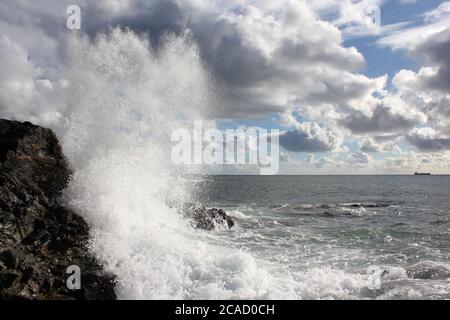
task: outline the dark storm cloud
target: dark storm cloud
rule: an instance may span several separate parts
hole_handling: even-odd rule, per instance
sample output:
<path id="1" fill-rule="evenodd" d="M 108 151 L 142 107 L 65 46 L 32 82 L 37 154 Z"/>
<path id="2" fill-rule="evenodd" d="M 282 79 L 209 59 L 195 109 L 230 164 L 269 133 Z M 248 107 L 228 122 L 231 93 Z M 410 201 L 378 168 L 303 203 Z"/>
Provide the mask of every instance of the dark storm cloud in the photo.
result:
<path id="1" fill-rule="evenodd" d="M 363 67 L 365 63 L 363 56 L 354 48 L 345 48 L 339 31 L 331 25 L 320 20 L 305 3 L 294 0 L 283 0 L 276 3 L 268 0 L 254 1 L 229 0 L 225 2 L 178 0 L 118 1 L 78 1 L 82 15 L 82 31 L 92 36 L 116 26 L 126 27 L 135 31 L 149 34 L 152 42 L 157 46 L 159 37 L 166 32 L 183 32 L 187 27 L 198 44 L 204 63 L 212 72 L 223 93 L 222 107 L 210 116 L 222 118 L 260 118 L 272 112 L 284 112 L 304 101 L 311 107 L 321 103 L 343 104 L 372 92 L 376 86 L 372 79 L 352 73 Z M 32 54 L 31 59 L 45 68 L 49 63 L 57 68 L 63 58 L 62 50 L 67 31 L 65 27 L 67 6 L 73 4 L 70 0 L 55 1 L 47 0 L 37 2 L 5 0 L 0 5 L 0 23 L 7 24 L 14 31 L 7 31 L 10 35 L 14 33 L 14 40 Z M 55 46 L 52 50 L 26 40 L 22 34 L 28 33 L 38 34 L 55 42 Z M 36 55 L 42 55 L 47 52 L 44 58 L 36 61 Z"/>
<path id="2" fill-rule="evenodd" d="M 289 151 L 298 152 L 313 152 L 311 153 L 320 152 L 324 152 L 331 151 L 335 149 L 324 141 L 320 141 L 315 139 L 311 139 L 308 135 L 303 132 L 295 131 L 288 131 L 280 136 L 280 145 L 284 148 Z"/>
<path id="3" fill-rule="evenodd" d="M 450 138 L 439 136 L 437 132 L 430 128 L 419 128 L 421 129 L 416 129 L 410 134 L 405 138 L 409 143 L 417 148 L 422 151 L 439 151 L 450 150 Z"/>
<path id="4" fill-rule="evenodd" d="M 450 28 L 447 29 L 430 37 L 429 37 L 412 52 L 413 55 L 422 59 L 426 65 L 436 68 L 436 73 L 429 75 L 424 75 L 421 79 L 421 85 L 427 89 L 438 90 L 446 93 L 450 93 Z"/>
<path id="5" fill-rule="evenodd" d="M 339 133 L 321 127 L 316 123 L 299 123 L 295 125 L 296 129 L 281 133 L 279 139 L 281 146 L 288 151 L 297 152 L 307 152 L 311 153 L 322 152 L 327 152 L 334 151 L 339 148 L 342 142 L 342 138 Z"/>
<path id="6" fill-rule="evenodd" d="M 370 79 L 361 76 L 365 81 L 354 77 L 352 73 L 364 66 L 364 58 L 355 48 L 343 48 L 339 32 L 330 25 L 319 21 L 304 3 L 290 0 L 284 0 L 277 4 L 267 1 L 256 2 L 231 0 L 225 3 L 216 4 L 200 1 L 156 0 L 152 1 L 133 1 L 123 10 L 111 13 L 106 4 L 90 5 L 86 11 L 90 12 L 86 28 L 91 34 L 107 25 L 118 26 L 126 26 L 136 31 L 149 33 L 152 39 L 157 39 L 163 33 L 169 31 L 180 32 L 185 28 L 189 28 L 198 44 L 206 65 L 213 73 L 223 90 L 224 96 L 223 105 L 215 116 L 229 118 L 236 117 L 257 118 L 271 112 L 283 112 L 302 99 L 306 99 L 312 104 L 327 102 L 344 103 L 360 94 L 372 90 L 373 84 Z M 322 72 L 327 69 L 331 72 Z"/>
<path id="7" fill-rule="evenodd" d="M 383 104 L 378 104 L 371 115 L 367 115 L 360 111 L 356 111 L 346 116 L 340 123 L 356 134 L 373 133 L 393 133 L 414 128 L 418 124 L 423 121 L 423 115 L 419 114 L 408 113 L 405 109 L 399 112 L 391 107 Z"/>

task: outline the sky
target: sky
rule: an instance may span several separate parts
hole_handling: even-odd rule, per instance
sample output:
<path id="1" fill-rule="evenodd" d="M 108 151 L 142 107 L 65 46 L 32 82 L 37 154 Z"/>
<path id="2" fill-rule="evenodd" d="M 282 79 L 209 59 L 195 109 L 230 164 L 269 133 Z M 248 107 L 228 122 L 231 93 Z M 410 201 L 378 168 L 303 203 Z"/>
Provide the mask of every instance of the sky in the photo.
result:
<path id="1" fill-rule="evenodd" d="M 201 59 L 221 88 L 221 103 L 205 116 L 222 129 L 255 127 L 280 130 L 280 144 L 283 155 L 280 174 L 408 174 L 418 171 L 450 174 L 450 1 L 420 0 L 278 0 L 192 0 L 30 1 L 0 0 L 0 117 L 34 122 L 54 128 L 64 121 L 64 109 L 53 107 L 52 101 L 60 101 L 61 92 L 69 85 L 60 75 L 64 65 L 64 45 L 67 34 L 65 9 L 72 4 L 80 5 L 82 16 L 82 32 L 92 37 L 112 26 L 127 27 L 134 31 L 147 34 L 157 47 L 160 36 L 169 30 L 178 33 L 189 31 L 199 48 Z"/>

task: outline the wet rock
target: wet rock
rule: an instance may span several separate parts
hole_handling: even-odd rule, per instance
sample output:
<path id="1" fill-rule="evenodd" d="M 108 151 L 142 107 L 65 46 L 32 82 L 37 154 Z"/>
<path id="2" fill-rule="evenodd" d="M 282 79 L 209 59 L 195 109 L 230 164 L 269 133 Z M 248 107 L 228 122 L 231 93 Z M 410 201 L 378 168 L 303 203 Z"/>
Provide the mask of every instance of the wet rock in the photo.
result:
<path id="1" fill-rule="evenodd" d="M 0 299 L 114 299 L 114 277 L 104 272 L 101 266 L 89 252 L 88 245 L 89 228 L 83 219 L 59 203 L 59 196 L 69 180 L 70 171 L 55 134 L 50 130 L 39 127 L 27 122 L 22 123 L 0 119 Z M 66 285 L 67 275 L 66 270 L 71 265 L 78 265 L 81 270 L 81 290 L 69 290 Z"/>
<path id="2" fill-rule="evenodd" d="M 408 277 L 415 279 L 430 280 L 445 280 L 450 279 L 450 270 L 445 266 L 434 262 L 428 261 L 430 262 L 421 262 L 411 266 L 406 270 Z"/>
<path id="3" fill-rule="evenodd" d="M 203 229 L 209 231 L 222 228 L 230 229 L 234 227 L 235 223 L 232 217 L 226 214 L 224 210 L 214 208 L 208 209 L 204 207 L 200 208 L 191 203 L 186 203 L 181 210 L 182 215 L 187 218 L 191 220 L 194 227 L 198 229 Z"/>

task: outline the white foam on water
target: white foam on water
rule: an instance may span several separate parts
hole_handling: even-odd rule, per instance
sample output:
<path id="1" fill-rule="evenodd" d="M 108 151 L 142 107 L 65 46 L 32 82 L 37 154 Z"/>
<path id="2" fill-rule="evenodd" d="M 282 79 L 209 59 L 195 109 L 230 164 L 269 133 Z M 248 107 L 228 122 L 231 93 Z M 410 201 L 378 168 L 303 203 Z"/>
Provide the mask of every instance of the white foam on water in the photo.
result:
<path id="1" fill-rule="evenodd" d="M 327 268 L 311 270 L 305 273 L 291 273 L 278 266 L 227 245 L 209 240 L 215 235 L 192 229 L 168 203 L 190 200 L 190 190 L 179 176 L 179 172 L 171 165 L 169 136 L 173 129 L 182 126 L 183 121 L 202 118 L 216 101 L 211 95 L 214 90 L 211 79 L 201 62 L 197 47 L 188 35 L 163 37 L 157 49 L 151 47 L 148 40 L 131 32 L 116 29 L 93 40 L 82 37 L 73 37 L 69 42 L 66 76 L 70 83 L 69 111 L 66 120 L 66 130 L 62 140 L 64 150 L 74 170 L 73 177 L 65 193 L 69 205 L 86 219 L 91 228 L 91 249 L 108 270 L 117 275 L 117 295 L 123 299 L 260 299 L 337 298 L 355 297 L 371 281 L 365 276 L 348 274 Z"/>

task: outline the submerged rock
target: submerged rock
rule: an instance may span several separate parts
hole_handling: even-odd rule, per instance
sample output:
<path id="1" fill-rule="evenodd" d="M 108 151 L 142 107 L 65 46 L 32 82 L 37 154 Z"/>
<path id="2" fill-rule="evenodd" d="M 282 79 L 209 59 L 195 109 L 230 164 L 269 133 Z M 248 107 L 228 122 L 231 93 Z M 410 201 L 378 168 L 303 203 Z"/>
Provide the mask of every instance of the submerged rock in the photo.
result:
<path id="1" fill-rule="evenodd" d="M 407 276 L 414 279 L 431 280 L 445 280 L 450 279 L 450 269 L 445 265 L 430 261 L 423 261 L 409 267 L 406 270 Z"/>
<path id="2" fill-rule="evenodd" d="M 232 217 L 226 214 L 224 210 L 214 208 L 208 209 L 204 207 L 200 208 L 191 203 L 187 203 L 182 207 L 181 212 L 183 216 L 191 220 L 194 227 L 198 229 L 202 229 L 210 231 L 219 228 L 223 228 L 230 229 L 234 227 L 235 223 Z"/>
<path id="3" fill-rule="evenodd" d="M 23 123 L 5 120 L 0 120 L 0 299 L 114 299 L 114 277 L 106 273 L 88 250 L 89 228 L 81 217 L 61 205 L 57 200 L 68 182 L 70 173 L 66 159 L 53 131 L 36 126 L 28 122 Z M 70 265 L 77 265 L 81 271 L 81 290 L 69 290 L 65 284 L 69 275 L 65 272 Z"/>

